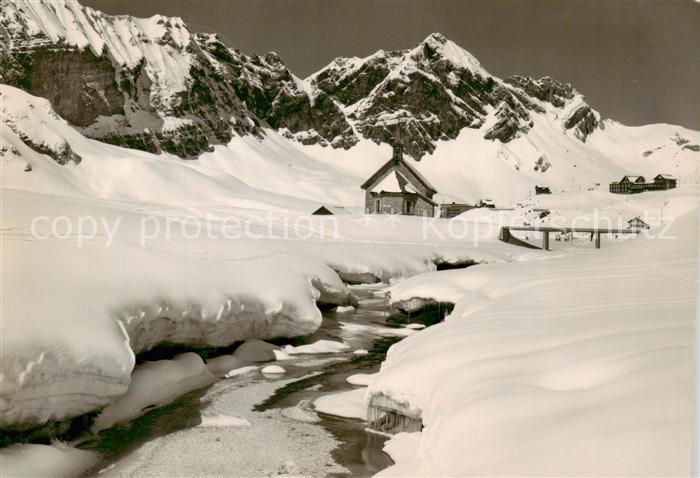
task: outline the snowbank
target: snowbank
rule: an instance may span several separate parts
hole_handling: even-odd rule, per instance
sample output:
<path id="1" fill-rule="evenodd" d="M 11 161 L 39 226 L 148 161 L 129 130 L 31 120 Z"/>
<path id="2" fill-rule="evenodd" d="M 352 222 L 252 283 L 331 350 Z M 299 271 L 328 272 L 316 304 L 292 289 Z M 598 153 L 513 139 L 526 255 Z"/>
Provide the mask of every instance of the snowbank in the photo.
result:
<path id="1" fill-rule="evenodd" d="M 588 253 L 512 265 L 496 264 L 417 276 L 391 288 L 393 302 L 421 296 L 457 302 L 447 321 L 410 336 L 391 348 L 378 376 L 369 386 L 369 396 L 386 396 L 421 415 L 424 427 L 415 453 L 392 452 L 398 463 L 382 472 L 381 476 L 432 475 L 590 475 L 594 476 L 641 475 L 688 475 L 691 461 L 693 402 L 693 335 L 697 272 L 697 223 L 695 211 L 678 219 L 669 232 L 675 240 L 638 239 Z"/>
<path id="2" fill-rule="evenodd" d="M 281 375 L 286 373 L 285 369 L 277 365 L 269 365 L 262 368 L 261 372 L 265 375 L 270 375 L 272 376 L 277 375 Z"/>
<path id="3" fill-rule="evenodd" d="M 340 322 L 340 326 L 343 331 L 348 333 L 359 332 L 367 332 L 378 336 L 389 337 L 404 337 L 412 334 L 416 331 L 409 328 L 399 328 L 375 326 L 344 322 Z"/>
<path id="4" fill-rule="evenodd" d="M 318 398 L 314 402 L 314 407 L 316 411 L 347 418 L 354 418 L 362 420 L 367 420 L 366 388 L 359 388 L 351 390 L 324 395 Z"/>
<path id="5" fill-rule="evenodd" d="M 211 373 L 199 355 L 192 352 L 178 355 L 171 360 L 163 360 L 145 363 L 136 367 L 131 375 L 131 381 L 127 393 L 104 408 L 96 418 L 93 424 L 93 430 L 97 432 L 117 424 L 129 421 L 154 408 L 169 404 L 181 395 L 211 384 L 216 381 L 216 377 Z"/>
<path id="6" fill-rule="evenodd" d="M 46 423 L 99 409 L 127 391 L 135 354 L 163 343 L 209 346 L 223 346 L 246 339 L 304 335 L 314 332 L 322 320 L 315 301 L 342 304 L 354 303 L 354 297 L 333 271 L 321 261 L 299 255 L 283 255 L 246 260 L 230 255 L 230 243 L 209 248 L 205 243 L 176 237 L 148 248 L 139 247 L 136 232 L 140 215 L 93 203 L 3 190 L 3 237 L 2 367 L 0 413 L 4 426 Z M 90 215 L 115 223 L 121 219 L 122 233 L 105 248 L 104 237 L 85 239 L 84 244 L 77 244 L 75 235 L 53 234 L 47 224 L 35 230 L 42 240 L 31 232 L 32 219 L 39 216 L 64 217 L 69 221 Z"/>
<path id="7" fill-rule="evenodd" d="M 19 444 L 4 448 L 0 450 L 0 459 L 2 475 L 9 477 L 67 477 L 78 476 L 98 463 L 100 457 L 96 453 L 75 448 L 59 443 L 51 445 L 27 444 Z"/>
<path id="8" fill-rule="evenodd" d="M 354 374 L 348 377 L 347 377 L 346 381 L 351 384 L 361 386 L 368 386 L 372 381 L 378 374 Z"/>
<path id="9" fill-rule="evenodd" d="M 328 340 L 319 340 L 313 343 L 299 346 L 293 346 L 289 345 L 285 346 L 284 351 L 290 355 L 305 354 L 316 354 L 335 353 L 350 349 L 349 345 L 339 342 Z"/>
<path id="10" fill-rule="evenodd" d="M 225 375 L 232 370 L 243 367 L 243 363 L 235 357 L 231 355 L 224 355 L 207 359 L 206 362 L 207 367 L 212 374 L 217 375 Z"/>

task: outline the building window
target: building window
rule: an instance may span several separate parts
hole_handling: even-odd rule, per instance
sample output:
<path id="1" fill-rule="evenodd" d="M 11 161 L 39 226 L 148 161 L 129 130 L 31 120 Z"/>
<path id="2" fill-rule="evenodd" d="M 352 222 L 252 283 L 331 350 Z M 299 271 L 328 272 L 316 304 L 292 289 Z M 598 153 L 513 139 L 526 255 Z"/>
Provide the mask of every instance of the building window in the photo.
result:
<path id="1" fill-rule="evenodd" d="M 410 215 L 414 214 L 415 208 L 415 201 L 410 199 L 408 199 L 404 201 L 404 214 Z"/>
<path id="2" fill-rule="evenodd" d="M 376 199 L 375 202 L 375 213 L 379 213 L 381 210 L 381 201 L 380 199 Z"/>

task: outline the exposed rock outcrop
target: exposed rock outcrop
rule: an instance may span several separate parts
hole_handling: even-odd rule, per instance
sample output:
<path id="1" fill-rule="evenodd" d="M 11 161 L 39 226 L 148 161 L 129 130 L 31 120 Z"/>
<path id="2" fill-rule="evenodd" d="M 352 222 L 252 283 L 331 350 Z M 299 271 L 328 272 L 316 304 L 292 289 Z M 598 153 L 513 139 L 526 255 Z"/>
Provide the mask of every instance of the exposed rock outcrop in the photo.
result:
<path id="1" fill-rule="evenodd" d="M 573 129 L 575 134 L 580 140 L 585 142 L 586 138 L 600 125 L 599 117 L 588 105 L 582 105 L 575 110 L 565 121 L 564 126 L 567 129 Z"/>
<path id="2" fill-rule="evenodd" d="M 0 49 L 0 74 L 5 82 L 50 100 L 54 109 L 87 136 L 114 144 L 154 152 L 166 151 L 184 158 L 193 158 L 217 145 L 229 142 L 234 135 L 262 135 L 269 127 L 298 142 L 347 149 L 364 137 L 378 143 L 402 144 L 405 152 L 417 160 L 434 151 L 438 141 L 454 139 L 465 128 L 482 129 L 485 139 L 507 143 L 533 128 L 535 115 L 548 115 L 583 141 L 601 124 L 599 116 L 570 85 L 545 77 L 538 80 L 518 75 L 502 81 L 489 74 L 472 55 L 437 32 L 410 50 L 379 51 L 365 58 L 339 58 L 304 81 L 294 76 L 276 53 L 246 55 L 223 44 L 215 34 L 190 33 L 182 19 L 157 16 L 146 19 L 107 15 L 74 2 L 34 2 L 30 0 L 0 0 L 0 34 L 7 48 Z"/>

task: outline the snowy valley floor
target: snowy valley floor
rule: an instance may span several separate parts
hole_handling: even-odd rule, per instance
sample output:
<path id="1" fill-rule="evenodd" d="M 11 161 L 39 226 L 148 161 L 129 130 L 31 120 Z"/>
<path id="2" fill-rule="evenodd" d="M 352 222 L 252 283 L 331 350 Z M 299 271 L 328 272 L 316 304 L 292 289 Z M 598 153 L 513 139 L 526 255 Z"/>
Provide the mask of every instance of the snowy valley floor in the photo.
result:
<path id="1" fill-rule="evenodd" d="M 84 433 L 71 443 L 76 449 L 63 445 L 14 446 L 0 451 L 4 476 L 67 476 L 98 473 L 102 476 L 269 476 L 286 475 L 321 476 L 351 473 L 355 476 L 369 476 L 392 463 L 382 451 L 383 438 L 365 434 L 363 422 L 318 414 L 324 407 L 311 405 L 319 397 L 335 397 L 334 391 L 355 387 L 361 395 L 358 403 L 363 410 L 365 387 L 372 375 L 355 373 L 375 371 L 385 354 L 373 350 L 372 345 L 386 337 L 403 337 L 415 332 L 409 328 L 390 328 L 383 326 L 385 314 L 384 286 L 360 286 L 352 289 L 360 298 L 359 309 L 349 308 L 325 313 L 321 329 L 305 339 L 310 345 L 277 347 L 273 354 L 262 342 L 248 341 L 232 355 L 221 355 L 204 363 L 192 353 L 176 356 L 174 360 L 146 362 L 136 367 L 128 394 L 104 409 L 95 421 L 94 434 Z M 148 413 L 138 415 L 143 406 L 160 401 L 163 406 L 157 409 L 145 408 Z M 249 361 L 276 359 L 276 366 Z M 120 417 L 131 421 L 109 428 Z M 268 373 L 272 367 L 281 367 L 284 373 Z"/>
<path id="2" fill-rule="evenodd" d="M 192 159 L 133 150 L 87 139 L 52 110 L 49 101 L 0 84 L 0 242 L 2 265 L 0 316 L 0 424 L 21 439 L 31 429 L 74 428 L 87 449 L 91 432 L 121 440 L 123 429 L 147 427 L 150 409 L 186 402 L 181 425 L 130 443 L 102 462 L 110 443 L 93 443 L 96 453 L 61 444 L 2 447 L 0 453 L 1 475 L 72 475 L 109 466 L 105 474 L 153 474 L 322 475 L 335 472 L 374 473 L 388 464 L 376 445 L 367 452 L 382 463 L 357 470 L 333 460 L 341 439 L 316 422 L 322 412 L 354 417 L 349 434 L 362 431 L 369 404 L 380 400 L 424 426 L 422 432 L 393 436 L 385 446 L 396 464 L 379 472 L 385 476 L 524 475 L 680 475 L 688 473 L 692 422 L 693 317 L 697 282 L 698 133 L 671 125 L 626 126 L 608 120 L 584 141 L 563 131 L 559 113 L 536 115 L 529 132 L 506 143 L 483 139 L 485 129 L 464 128 L 454 140 L 437 140 L 436 149 L 415 165 L 439 190 L 439 201 L 471 203 L 490 197 L 501 209 L 475 208 L 453 219 L 430 221 L 415 217 L 362 215 L 364 197 L 359 185 L 391 157 L 391 147 L 365 138 L 349 150 L 298 143 L 268 128 L 259 136 L 237 136 Z M 384 284 L 394 306 L 412 309 L 435 300 L 456 305 L 446 321 L 423 330 L 365 323 L 351 312 L 361 294 L 350 283 Z M 652 228 L 638 238 L 604 237 L 601 251 L 580 234 L 570 242 L 552 240 L 552 252 L 521 248 L 498 241 L 499 225 L 599 225 L 625 228 L 637 216 Z M 369 337 L 405 338 L 390 350 L 378 376 L 374 367 L 292 396 L 307 403 L 285 402 L 266 410 L 250 409 L 304 377 L 340 361 L 371 355 Z M 681 183 L 677 189 L 630 195 L 608 194 L 607 183 L 629 173 L 652 176 L 672 173 Z M 302 336 L 314 344 L 271 347 L 249 339 L 287 339 Z M 321 310 L 336 306 L 342 319 L 327 337 Z M 175 346 L 186 347 L 168 360 L 139 360 L 154 349 L 173 351 Z M 238 349 L 206 362 L 198 353 L 243 343 Z M 344 214 L 330 217 L 309 216 L 320 206 L 345 206 Z M 538 185 L 548 185 L 554 194 L 531 196 Z M 539 234 L 519 237 L 538 245 Z M 436 271 L 456 265 L 467 269 Z"/>
<path id="3" fill-rule="evenodd" d="M 369 385 L 369 396 L 391 401 L 400 410 L 421 416 L 424 427 L 422 433 L 395 436 L 386 447 L 398 464 L 383 471 L 380 476 L 514 476 L 688 476 L 691 464 L 693 409 L 693 348 L 697 286 L 697 211 L 679 217 L 669 229 L 670 239 L 634 239 L 596 251 L 518 264 L 493 264 L 417 276 L 390 288 L 392 302 L 409 307 L 418 298 L 452 302 L 457 306 L 445 322 L 413 335 L 391 349 L 378 377 Z"/>
<path id="4" fill-rule="evenodd" d="M 420 435 L 398 435 L 386 447 L 397 464 L 382 473 L 400 476 L 418 469 L 420 474 L 635 474 L 648 469 L 657 474 L 682 474 L 688 451 L 692 321 L 691 312 L 695 291 L 697 230 L 694 187 L 630 198 L 584 192 L 577 200 L 555 194 L 515 211 L 473 211 L 454 219 L 426 223 L 420 218 L 349 214 L 332 218 L 314 217 L 301 212 L 224 205 L 194 208 L 60 196 L 4 189 L 2 207 L 3 292 L 1 413 L 3 426 L 18 430 L 102 410 L 95 422 L 96 431 L 133 419 L 151 405 L 165 405 L 183 393 L 210 385 L 219 374 L 192 353 L 168 363 L 134 369 L 136 355 L 159 345 L 185 344 L 196 348 L 222 347 L 248 339 L 313 335 L 323 321 L 318 305 L 347 307 L 358 304 L 347 282 L 383 282 L 395 284 L 389 291 L 394 304 L 419 304 L 433 299 L 458 304 L 447 322 L 413 334 L 392 350 L 378 377 L 357 379 L 369 386 L 367 398 L 362 389 L 317 401 L 318 409 L 364 419 L 365 400 L 380 394 L 421 417 L 425 428 Z M 553 218 L 572 219 L 601 204 L 604 217 L 627 216 L 666 205 L 666 220 L 652 219 L 652 236 L 666 230 L 674 239 L 604 240 L 603 250 L 591 250 L 589 242 L 555 243 L 550 253 L 507 245 L 497 240 L 499 216 L 520 214 L 533 221 L 544 201 Z M 163 437 L 144 446 L 140 453 L 163 450 L 162 457 L 185 456 L 186 443 L 219 428 L 245 429 L 259 418 L 244 412 L 247 392 L 234 388 L 241 398 L 234 411 L 228 400 L 208 418 L 209 427 L 186 433 L 186 438 Z M 337 443 L 325 432 L 319 432 L 320 454 L 313 460 L 276 469 L 278 473 L 324 474 L 337 466 L 321 463 Z M 95 457 L 59 446 L 34 450 L 30 456 L 81 468 L 92 466 Z M 165 380 L 158 397 L 139 392 L 141 377 Z M 119 470 L 140 470 L 154 455 L 118 463 Z M 263 380 L 249 391 L 259 398 L 278 387 Z M 434 272 L 449 263 L 480 264 L 463 270 Z M 362 324 L 344 323 L 347 333 L 362 333 Z M 18 450 L 3 449 L 4 463 L 10 463 Z M 545 459 L 555 443 L 559 460 Z M 126 391 L 145 398 L 123 402 Z M 269 360 L 295 356 L 292 348 Z M 231 463 L 211 463 L 212 474 Z M 228 387 L 221 381 L 212 390 Z"/>

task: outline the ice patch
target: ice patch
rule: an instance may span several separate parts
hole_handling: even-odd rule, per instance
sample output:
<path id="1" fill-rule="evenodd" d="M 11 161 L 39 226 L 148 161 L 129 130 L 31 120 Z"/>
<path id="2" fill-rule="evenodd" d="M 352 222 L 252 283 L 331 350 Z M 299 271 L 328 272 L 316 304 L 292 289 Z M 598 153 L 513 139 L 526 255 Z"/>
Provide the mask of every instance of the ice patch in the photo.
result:
<path id="1" fill-rule="evenodd" d="M 374 379 L 379 373 L 375 373 L 373 374 L 355 374 L 350 376 L 346 378 L 346 381 L 351 384 L 361 386 L 368 386 Z"/>
<path id="2" fill-rule="evenodd" d="M 291 355 L 304 354 L 316 354 L 335 353 L 343 351 L 351 347 L 341 342 L 326 340 L 320 340 L 311 344 L 296 346 L 287 345 L 284 349 L 285 352 Z"/>
<path id="3" fill-rule="evenodd" d="M 346 418 L 354 418 L 362 420 L 367 420 L 367 404 L 365 400 L 366 396 L 366 388 L 352 389 L 354 390 L 340 392 L 321 396 L 314 401 L 314 406 L 317 411 Z"/>
<path id="4" fill-rule="evenodd" d="M 349 312 L 353 312 L 357 309 L 353 306 L 340 306 L 336 308 L 336 313 L 344 313 Z"/>
<path id="5" fill-rule="evenodd" d="M 277 365 L 268 365 L 261 370 L 262 373 L 266 375 L 278 375 L 285 374 L 286 370 L 283 368 Z"/>
<path id="6" fill-rule="evenodd" d="M 227 378 L 232 378 L 238 376 L 244 375 L 258 370 L 259 366 L 246 366 L 244 367 L 238 368 L 233 370 L 229 372 L 224 376 Z"/>
<path id="7" fill-rule="evenodd" d="M 340 325 L 344 332 L 369 332 L 378 336 L 387 337 L 393 336 L 398 337 L 405 337 L 416 332 L 410 328 L 395 328 L 351 323 L 345 322 L 340 322 Z"/>

